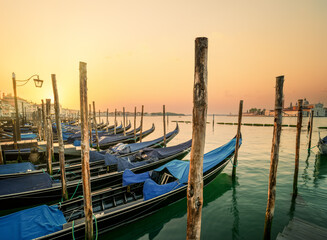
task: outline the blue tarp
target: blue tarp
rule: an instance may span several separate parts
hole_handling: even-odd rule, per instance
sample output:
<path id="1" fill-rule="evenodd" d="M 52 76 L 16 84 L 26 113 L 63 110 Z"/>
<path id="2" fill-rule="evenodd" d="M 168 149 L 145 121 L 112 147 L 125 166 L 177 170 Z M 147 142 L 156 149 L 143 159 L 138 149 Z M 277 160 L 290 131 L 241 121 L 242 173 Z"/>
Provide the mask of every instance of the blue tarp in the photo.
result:
<path id="1" fill-rule="evenodd" d="M 127 169 L 126 169 L 123 174 L 123 186 L 126 186 L 131 184 L 143 182 L 148 179 L 150 178 L 150 176 L 149 172 L 147 172 L 139 174 L 134 174 L 131 170 Z"/>
<path id="2" fill-rule="evenodd" d="M 93 151 L 89 151 L 90 161 L 91 162 L 99 161 L 100 160 L 104 160 L 105 158 L 104 153 L 102 152 Z"/>
<path id="3" fill-rule="evenodd" d="M 106 165 L 112 165 L 117 164 L 117 170 L 119 171 L 123 171 L 126 169 L 130 169 L 145 165 L 158 160 L 163 159 L 176 154 L 191 147 L 191 140 L 190 140 L 186 142 L 175 146 L 163 148 L 153 149 L 155 148 L 149 148 L 142 150 L 137 154 L 133 156 L 125 157 L 120 157 L 112 155 L 111 155 L 107 153 L 105 157 L 105 161 Z"/>
<path id="4" fill-rule="evenodd" d="M 118 135 L 118 136 L 113 135 L 111 136 L 102 136 L 99 140 L 99 144 L 101 145 L 110 143 L 114 142 L 121 141 L 129 139 L 134 139 L 134 135 L 125 135 L 127 136 L 122 135 Z M 152 128 L 148 130 L 143 132 L 143 135 L 146 135 L 154 131 L 154 126 L 152 126 Z M 139 132 L 136 136 L 136 138 L 140 136 Z"/>
<path id="5" fill-rule="evenodd" d="M 140 143 L 136 143 L 128 144 L 129 147 L 131 152 L 134 152 L 144 148 L 146 148 L 155 144 L 155 143 L 162 142 L 164 138 L 165 137 L 160 137 L 156 139 L 151 141 L 148 141 Z M 179 130 L 177 126 L 175 130 L 170 132 L 167 135 L 166 133 L 166 138 L 169 138 L 171 135 L 176 134 L 180 131 Z"/>
<path id="6" fill-rule="evenodd" d="M 32 133 L 28 133 L 24 134 L 21 134 L 21 140 L 27 140 L 36 139 L 37 137 L 37 135 Z"/>
<path id="7" fill-rule="evenodd" d="M 42 205 L 40 206 L 20 211 L 6 216 L 0 217 L 0 231 L 2 240 L 27 240 L 32 239 L 46 235 L 63 229 L 63 224 L 65 224 L 66 220 L 62 212 L 59 210 L 57 205 L 52 206 Z"/>
<path id="8" fill-rule="evenodd" d="M 179 184 L 177 181 L 173 182 L 162 185 L 160 185 L 155 182 L 151 179 L 147 179 L 144 184 L 143 191 L 144 195 L 143 196 L 145 201 L 156 197 L 166 193 L 183 186 L 183 184 Z"/>
<path id="9" fill-rule="evenodd" d="M 0 180 L 0 195 L 4 195 L 23 192 L 28 191 L 41 189 L 48 188 L 52 187 L 52 182 L 53 182 L 49 174 L 47 173 L 41 173 L 39 174 L 33 174 L 25 176 L 19 177 L 11 178 Z"/>
<path id="10" fill-rule="evenodd" d="M 224 145 L 205 154 L 204 153 L 203 166 L 203 172 L 205 172 L 209 170 L 218 164 L 235 151 L 236 138 L 233 138 L 232 140 Z M 189 162 L 176 160 L 173 160 L 173 161 L 166 164 L 154 170 L 155 171 L 161 171 L 166 168 L 170 173 L 182 183 L 187 183 L 188 179 L 189 167 Z M 242 142 L 242 139 L 240 139 L 240 146 Z"/>
<path id="11" fill-rule="evenodd" d="M 325 136 L 322 140 L 323 143 L 327 144 L 327 136 Z"/>
<path id="12" fill-rule="evenodd" d="M 28 162 L 22 162 L 24 163 L 20 163 L 10 164 L 0 165 L 0 174 L 7 174 L 18 173 L 22 173 L 35 170 L 35 166 L 32 163 Z"/>
<path id="13" fill-rule="evenodd" d="M 170 183 L 162 185 L 157 185 L 154 181 L 150 180 L 146 180 L 144 184 L 143 189 L 144 200 L 146 200 L 159 196 L 168 192 L 176 188 L 180 187 L 188 182 L 189 166 L 189 161 L 174 160 L 170 162 L 154 170 L 154 171 L 159 172 L 165 169 L 169 171 L 171 175 L 178 179 L 177 181 Z M 236 138 L 233 138 L 230 142 L 208 153 L 204 154 L 203 165 L 203 173 L 211 169 L 216 166 L 230 155 L 235 151 Z M 242 142 L 242 139 L 240 139 L 240 146 Z"/>

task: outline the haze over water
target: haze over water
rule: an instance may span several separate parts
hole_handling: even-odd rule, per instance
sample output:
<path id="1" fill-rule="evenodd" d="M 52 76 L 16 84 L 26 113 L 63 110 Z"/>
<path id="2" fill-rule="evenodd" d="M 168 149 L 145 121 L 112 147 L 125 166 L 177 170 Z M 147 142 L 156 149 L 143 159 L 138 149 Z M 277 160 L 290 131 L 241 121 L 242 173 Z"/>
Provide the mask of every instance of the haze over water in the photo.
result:
<path id="1" fill-rule="evenodd" d="M 262 239 L 267 199 L 268 183 L 273 127 L 264 127 L 242 126 L 243 143 L 239 152 L 239 163 L 237 167 L 237 179 L 234 185 L 231 178 L 232 164 L 228 164 L 224 171 L 212 182 L 204 188 L 204 205 L 202 215 L 202 222 L 201 239 Z M 272 229 L 272 240 L 277 236 L 294 216 L 324 227 L 327 220 L 327 157 L 323 158 L 315 154 L 317 147 L 313 148 L 311 154 L 307 155 L 307 126 L 308 118 L 303 118 L 303 125 L 301 137 L 300 160 L 298 186 L 298 196 L 294 205 L 291 204 L 294 168 L 296 128 L 292 127 L 283 127 L 281 138 L 279 163 L 277 174 L 276 206 Z M 186 223 L 187 219 L 186 198 L 176 203 L 162 209 L 154 214 L 136 222 L 117 229 L 105 235 L 104 239 L 186 239 Z M 212 116 L 206 120 L 211 123 L 207 125 L 205 153 L 227 142 L 236 135 L 236 125 L 221 125 L 215 124 L 213 132 L 212 123 Z M 144 117 L 145 129 L 151 128 L 151 123 L 155 123 L 156 129 L 154 133 L 146 138 L 145 141 L 153 139 L 162 135 L 162 117 Z M 179 123 L 180 133 L 170 142 L 169 146 L 175 145 L 191 138 L 192 124 Z M 314 128 L 312 138 L 312 147 L 316 145 L 318 138 L 317 126 L 327 126 L 327 118 L 314 118 Z M 273 123 L 273 117 L 243 117 L 243 123 Z M 170 121 L 190 121 L 192 116 L 183 117 L 169 117 L 169 131 L 174 130 L 175 124 Z M 237 117 L 221 116 L 215 116 L 215 122 L 237 122 Z M 283 124 L 296 124 L 296 117 L 283 117 Z M 136 123 L 139 124 L 139 117 Z M 185 159 L 189 159 L 188 155 Z"/>

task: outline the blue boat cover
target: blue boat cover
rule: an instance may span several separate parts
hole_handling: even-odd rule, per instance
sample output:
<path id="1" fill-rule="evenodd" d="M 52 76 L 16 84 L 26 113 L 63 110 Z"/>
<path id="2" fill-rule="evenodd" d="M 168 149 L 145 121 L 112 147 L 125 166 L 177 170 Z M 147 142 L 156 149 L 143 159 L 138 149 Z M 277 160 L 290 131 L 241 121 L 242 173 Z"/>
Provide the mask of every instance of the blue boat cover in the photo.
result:
<path id="1" fill-rule="evenodd" d="M 327 144 L 327 136 L 325 136 L 322 140 L 323 143 Z"/>
<path id="2" fill-rule="evenodd" d="M 159 142 L 162 142 L 164 138 L 163 136 L 161 137 L 160 137 L 151 141 L 149 141 L 138 143 L 127 144 L 127 145 L 129 148 L 130 152 L 134 152 L 139 150 L 145 148 L 149 147 Z M 170 132 L 166 134 L 166 138 L 169 138 L 171 135 L 176 134 L 180 131 L 179 130 L 177 126 L 175 130 Z M 117 152 L 119 152 L 118 150 Z"/>
<path id="3" fill-rule="evenodd" d="M 24 140 L 30 140 L 38 138 L 37 137 L 37 135 L 32 133 L 27 133 L 25 134 L 21 134 L 21 139 Z"/>
<path id="4" fill-rule="evenodd" d="M 177 181 L 173 182 L 162 185 L 160 185 L 155 182 L 151 179 L 147 179 L 144 184 L 143 191 L 143 196 L 145 201 L 156 197 L 171 191 L 183 186 L 183 184 L 179 184 Z"/>
<path id="5" fill-rule="evenodd" d="M 148 179 L 150 179 L 150 175 L 149 172 L 146 172 L 138 174 L 133 173 L 131 170 L 127 169 L 126 169 L 123 174 L 123 186 L 125 186 L 136 183 L 140 183 L 146 181 Z"/>
<path id="6" fill-rule="evenodd" d="M 121 135 L 115 136 L 117 135 L 113 135 L 111 136 L 103 136 L 99 139 L 99 143 L 100 145 L 107 144 L 113 142 L 121 141 L 129 139 L 134 139 L 134 135 L 129 135 L 123 136 L 125 135 Z M 145 135 L 150 133 L 155 130 L 153 125 L 152 128 L 148 130 L 143 132 L 143 135 Z M 138 133 L 137 135 L 136 133 L 136 138 L 140 136 L 140 133 Z"/>
<path id="7" fill-rule="evenodd" d="M 189 166 L 189 161 L 174 160 L 154 170 L 155 171 L 159 172 L 165 169 L 167 169 L 174 177 L 178 179 L 177 181 L 163 185 L 159 185 L 151 179 L 145 181 L 143 188 L 143 192 L 144 200 L 150 199 L 166 193 L 174 189 L 178 188 L 182 186 L 188 182 Z M 204 154 L 203 165 L 203 173 L 211 169 L 217 165 L 229 156 L 235 151 L 236 138 L 233 138 L 230 142 L 216 149 L 215 149 L 208 153 Z M 242 142 L 242 139 L 240 139 L 240 146 Z"/>
<path id="8" fill-rule="evenodd" d="M 59 210 L 57 205 L 52 206 L 43 205 L 20 211 L 6 216 L 0 217 L 0 231 L 2 240 L 28 240 L 43 236 L 63 229 L 63 224 L 65 224 L 66 220 L 62 212 Z"/>
<path id="9" fill-rule="evenodd" d="M 117 164 L 117 170 L 119 171 L 123 171 L 126 169 L 130 169 L 145 165 L 158 160 L 163 159 L 183 151 L 191 147 L 191 140 L 190 140 L 186 142 L 175 146 L 157 149 L 149 148 L 142 150 L 137 154 L 133 156 L 125 157 L 120 157 L 112 155 L 111 156 L 108 152 L 105 157 L 105 161 L 106 165 L 112 165 Z"/>
<path id="10" fill-rule="evenodd" d="M 52 187 L 53 182 L 49 174 L 47 173 L 42 173 L 38 174 L 33 174 L 25 176 L 11 178 L 0 180 L 0 195 L 4 195 L 18 193 L 27 191 L 43 189 Z"/>
<path id="11" fill-rule="evenodd" d="M 24 163 L 20 163 L 10 164 L 0 165 L 0 174 L 7 174 L 18 173 L 22 173 L 35 170 L 35 166 L 32 163 L 28 162 L 22 162 Z"/>
<path id="12" fill-rule="evenodd" d="M 204 173 L 212 168 L 218 164 L 230 155 L 235 151 L 236 138 L 233 138 L 232 140 L 224 145 L 205 154 L 204 153 L 203 164 L 203 171 Z M 175 178 L 179 179 L 180 184 L 181 183 L 188 183 L 189 163 L 190 162 L 186 161 L 174 160 L 154 170 L 155 171 L 159 172 L 166 168 Z M 240 146 L 242 142 L 242 139 L 240 139 Z"/>
<path id="13" fill-rule="evenodd" d="M 99 161 L 100 160 L 104 160 L 105 157 L 103 152 L 91 151 L 89 151 L 90 161 L 91 162 Z"/>

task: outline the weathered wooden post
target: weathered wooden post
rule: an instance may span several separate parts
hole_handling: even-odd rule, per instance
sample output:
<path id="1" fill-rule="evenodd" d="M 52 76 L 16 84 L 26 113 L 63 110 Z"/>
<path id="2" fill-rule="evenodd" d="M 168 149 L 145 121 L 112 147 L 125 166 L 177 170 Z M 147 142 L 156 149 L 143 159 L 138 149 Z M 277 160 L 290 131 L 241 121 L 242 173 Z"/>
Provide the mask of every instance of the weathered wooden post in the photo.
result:
<path id="1" fill-rule="evenodd" d="M 3 156 L 2 153 L 2 148 L 0 143 L 0 165 L 4 164 Z"/>
<path id="2" fill-rule="evenodd" d="M 117 109 L 115 109 L 115 113 L 114 122 L 114 134 L 116 135 L 117 119 L 116 121 L 117 115 Z"/>
<path id="3" fill-rule="evenodd" d="M 214 128 L 215 115 L 216 114 L 213 114 L 213 117 L 212 124 Z"/>
<path id="4" fill-rule="evenodd" d="M 189 172 L 187 195 L 187 239 L 200 239 L 201 229 L 201 220 L 203 200 L 203 160 L 205 141 L 207 110 L 208 93 L 207 92 L 207 67 L 208 45 L 208 38 L 195 38 L 195 70 L 194 77 L 193 100 L 193 112 L 192 123 L 193 127 L 192 134 L 192 143 Z"/>
<path id="5" fill-rule="evenodd" d="M 62 197 L 64 200 L 68 200 L 68 194 L 66 182 L 65 162 L 64 149 L 64 145 L 63 140 L 61 123 L 60 116 L 60 109 L 58 92 L 57 88 L 56 77 L 55 73 L 51 75 L 52 80 L 54 95 L 54 102 L 55 116 L 57 129 L 57 133 L 59 146 L 59 160 L 61 177 L 62 193 Z"/>
<path id="6" fill-rule="evenodd" d="M 125 112 L 125 107 L 123 107 L 123 133 L 125 137 L 126 135 L 126 126 L 125 123 L 126 125 Z"/>
<path id="7" fill-rule="evenodd" d="M 13 71 L 12 76 L 13 83 L 14 95 L 15 111 L 15 124 L 16 131 L 15 129 L 16 135 L 16 139 L 17 141 L 21 141 L 21 134 L 19 118 L 18 105 L 17 97 L 16 82 L 15 74 Z"/>
<path id="8" fill-rule="evenodd" d="M 134 112 L 134 140 L 136 140 L 136 107 L 135 105 Z"/>
<path id="9" fill-rule="evenodd" d="M 42 113 L 43 129 L 43 140 L 46 140 L 46 132 L 47 126 L 46 128 L 47 124 L 46 121 L 45 106 L 43 98 L 41 101 L 42 103 Z"/>
<path id="10" fill-rule="evenodd" d="M 300 142 L 301 133 L 302 123 L 302 107 L 303 101 L 304 100 L 300 99 L 298 101 L 298 111 L 297 124 L 296 143 L 295 162 L 295 166 L 293 182 L 293 197 L 294 199 L 297 195 L 297 186 L 298 178 L 299 160 Z"/>
<path id="11" fill-rule="evenodd" d="M 169 114 L 167 112 L 167 127 L 169 130 Z"/>
<path id="12" fill-rule="evenodd" d="M 107 128 L 107 132 L 109 132 L 109 109 L 107 108 L 106 120 Z"/>
<path id="13" fill-rule="evenodd" d="M 141 117 L 140 130 L 140 142 L 142 142 L 143 127 L 143 119 L 144 109 L 144 105 L 142 105 Z"/>
<path id="14" fill-rule="evenodd" d="M 93 223 L 92 219 L 93 211 L 92 206 L 91 189 L 90 178 L 89 155 L 89 147 L 88 124 L 88 110 L 87 103 L 88 105 L 87 93 L 87 76 L 86 63 L 80 62 L 79 70 L 80 72 L 80 97 L 81 119 L 81 146 L 82 168 L 83 190 L 84 203 L 85 225 L 85 239 L 93 240 Z"/>
<path id="15" fill-rule="evenodd" d="M 93 145 L 93 138 L 92 129 L 92 125 L 94 125 L 94 121 L 92 121 L 92 108 L 90 103 L 89 106 L 89 140 L 91 148 Z"/>
<path id="16" fill-rule="evenodd" d="M 36 114 L 37 123 L 38 131 L 39 138 L 40 142 L 41 140 L 45 141 L 44 140 L 42 137 L 42 116 L 41 118 L 42 114 L 41 110 L 38 106 Z"/>
<path id="17" fill-rule="evenodd" d="M 21 102 L 22 110 L 22 126 L 26 125 L 25 124 L 25 119 L 24 108 L 24 104 L 25 103 Z"/>
<path id="18" fill-rule="evenodd" d="M 93 101 L 93 107 L 94 121 L 93 121 L 95 126 L 96 140 L 96 147 L 98 151 L 100 151 L 99 142 L 98 132 L 97 127 L 96 115 L 95 106 L 95 101 Z"/>
<path id="19" fill-rule="evenodd" d="M 238 155 L 239 141 L 241 134 L 241 128 L 242 116 L 243 104 L 243 100 L 240 100 L 239 109 L 238 121 L 238 125 L 236 139 L 235 151 L 234 158 L 232 174 L 232 177 L 235 178 L 236 174 L 236 168 L 238 163 L 237 161 Z"/>
<path id="20" fill-rule="evenodd" d="M 164 147 L 166 147 L 166 125 L 165 114 L 166 116 L 165 109 L 165 105 L 163 105 L 163 123 L 164 137 Z"/>
<path id="21" fill-rule="evenodd" d="M 272 144 L 270 170 L 268 188 L 268 194 L 267 207 L 265 216 L 264 235 L 264 239 L 270 239 L 271 235 L 271 227 L 274 214 L 275 205 L 276 185 L 277 169 L 279 157 L 279 148 L 281 132 L 282 120 L 282 112 L 283 94 L 283 90 L 284 76 L 278 76 L 276 79 L 275 105 L 274 128 Z"/>
<path id="22" fill-rule="evenodd" d="M 46 136 L 47 142 L 46 148 L 47 166 L 47 170 L 50 175 L 54 174 L 53 173 L 52 168 L 52 141 L 51 136 L 52 138 L 51 131 L 52 131 L 51 126 L 50 110 L 51 104 L 51 99 L 46 99 L 46 125 L 47 129 L 46 133 L 47 137 Z"/>
<path id="23" fill-rule="evenodd" d="M 99 111 L 99 125 L 101 123 L 100 114 L 100 108 Z"/>
<path id="24" fill-rule="evenodd" d="M 308 150 L 309 152 L 311 149 L 311 144 L 312 134 L 313 124 L 314 110 L 311 110 L 310 119 L 310 126 L 309 135 Z"/>

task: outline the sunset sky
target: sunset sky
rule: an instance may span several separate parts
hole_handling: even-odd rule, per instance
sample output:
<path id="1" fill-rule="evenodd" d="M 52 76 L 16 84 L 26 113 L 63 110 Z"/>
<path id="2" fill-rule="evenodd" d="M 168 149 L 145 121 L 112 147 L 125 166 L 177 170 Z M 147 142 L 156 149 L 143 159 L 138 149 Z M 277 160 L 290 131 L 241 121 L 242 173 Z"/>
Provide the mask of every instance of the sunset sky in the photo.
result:
<path id="1" fill-rule="evenodd" d="M 42 98 L 53 98 L 51 74 L 56 74 L 60 100 L 63 107 L 79 109 L 79 61 L 87 62 L 88 78 L 88 93 L 89 101 L 96 101 L 96 107 L 102 110 L 126 107 L 127 111 L 133 111 L 135 105 L 139 108 L 143 103 L 147 112 L 162 111 L 162 105 L 166 103 L 166 111 L 192 113 L 192 93 L 194 77 L 194 41 L 196 37 L 209 37 L 208 80 L 209 102 L 208 113 L 237 113 L 239 100 L 244 99 L 244 110 L 252 107 L 273 109 L 275 76 L 285 75 L 284 93 L 286 105 L 305 97 L 312 103 L 322 102 L 327 106 L 327 0 L 253 0 L 199 1 L 187 0 L 183 1 L 135 0 L 120 1 L 100 0 L 86 1 L 62 0 L 0 0 L 0 91 L 8 93 L 13 93 L 11 74 L 15 71 L 17 79 L 25 79 L 36 73 L 45 81 L 41 89 L 35 88 L 32 81 L 17 90 L 20 97 L 39 103 Z"/>

